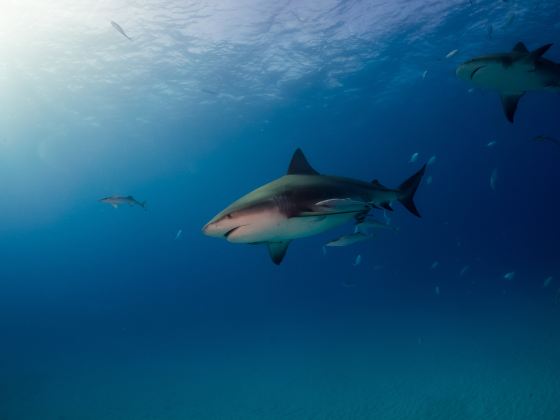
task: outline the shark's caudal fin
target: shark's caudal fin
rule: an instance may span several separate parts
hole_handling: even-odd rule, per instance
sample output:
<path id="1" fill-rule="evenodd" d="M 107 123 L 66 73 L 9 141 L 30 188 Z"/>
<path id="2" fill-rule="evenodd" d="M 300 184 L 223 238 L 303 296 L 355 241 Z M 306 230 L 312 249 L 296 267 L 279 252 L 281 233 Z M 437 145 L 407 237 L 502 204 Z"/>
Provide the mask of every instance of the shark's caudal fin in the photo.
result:
<path id="1" fill-rule="evenodd" d="M 512 123 L 514 122 L 514 118 L 518 105 L 519 101 L 524 94 L 524 92 L 519 93 L 501 93 L 501 99 L 503 108 L 506 118 Z"/>
<path id="2" fill-rule="evenodd" d="M 294 153 L 287 172 L 288 175 L 317 175 L 319 174 L 308 162 L 300 148 L 298 148 Z"/>
<path id="3" fill-rule="evenodd" d="M 289 245 L 291 241 L 286 241 L 282 242 L 268 242 L 267 244 L 270 256 L 275 265 L 279 265 L 282 261 L 285 255 Z"/>
<path id="4" fill-rule="evenodd" d="M 417 217 L 421 217 L 413 201 L 414 195 L 426 170 L 426 164 L 424 164 L 422 168 L 416 173 L 406 180 L 399 186 L 399 190 L 401 193 L 399 200 L 404 207 Z"/>
<path id="5" fill-rule="evenodd" d="M 145 210 L 148 208 L 146 208 L 147 202 L 148 201 L 143 201 L 139 203 L 141 207 Z"/>
<path id="6" fill-rule="evenodd" d="M 536 60 L 544 55 L 553 44 L 549 43 L 542 46 L 530 52 L 529 55 L 530 59 L 535 60 Z"/>

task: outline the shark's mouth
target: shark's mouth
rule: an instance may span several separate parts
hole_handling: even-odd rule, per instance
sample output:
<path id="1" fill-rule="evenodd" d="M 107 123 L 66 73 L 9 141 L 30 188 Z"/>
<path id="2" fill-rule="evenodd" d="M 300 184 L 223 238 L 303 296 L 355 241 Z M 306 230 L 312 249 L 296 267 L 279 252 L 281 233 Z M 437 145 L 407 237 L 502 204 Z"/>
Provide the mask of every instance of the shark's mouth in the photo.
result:
<path id="1" fill-rule="evenodd" d="M 240 228 L 246 225 L 241 225 L 239 226 L 238 226 L 230 230 L 224 234 L 224 237 L 227 238 L 235 231 Z"/>
<path id="2" fill-rule="evenodd" d="M 474 70 L 472 72 L 470 76 L 470 78 L 472 81 L 476 73 L 480 70 L 486 66 L 484 65 L 482 65 L 478 67 Z"/>

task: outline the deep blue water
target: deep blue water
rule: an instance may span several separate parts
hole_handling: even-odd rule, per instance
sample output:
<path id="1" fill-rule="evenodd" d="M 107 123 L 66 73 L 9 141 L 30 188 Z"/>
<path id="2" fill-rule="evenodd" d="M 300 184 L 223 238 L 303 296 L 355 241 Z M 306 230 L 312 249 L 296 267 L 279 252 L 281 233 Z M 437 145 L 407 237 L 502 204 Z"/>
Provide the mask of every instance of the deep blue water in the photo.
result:
<path id="1" fill-rule="evenodd" d="M 497 93 L 478 89 L 455 77 L 455 69 L 464 60 L 487 53 L 509 51 L 520 40 L 531 49 L 560 39 L 560 6 L 554 1 L 286 1 L 81 1 L 58 0 L 45 4 L 29 0 L 5 4 L 0 27 L 0 420 L 181 419 L 560 419 L 560 276 L 558 207 L 560 146 L 531 140 L 542 133 L 560 140 L 560 96 L 556 93 L 529 93 L 521 99 L 514 125 L 505 120 Z M 202 235 L 201 227 L 236 198 L 284 174 L 295 149 L 300 147 L 317 171 L 396 186 L 436 155 L 414 199 L 423 217 L 418 220 L 397 203 L 388 217 L 400 231 L 380 230 L 374 239 L 343 248 L 322 248 L 325 243 L 354 229 L 351 224 L 327 233 L 294 241 L 280 267 L 272 264 L 265 247 L 235 244 Z M 125 206 L 115 209 L 96 200 L 116 193 L 147 201 L 147 210 Z M 560 45 L 553 45 L 545 57 L 560 63 Z M 129 42 L 109 24 L 116 20 L 133 39 Z M 494 190 L 489 183 L 494 169 L 498 175 Z"/>

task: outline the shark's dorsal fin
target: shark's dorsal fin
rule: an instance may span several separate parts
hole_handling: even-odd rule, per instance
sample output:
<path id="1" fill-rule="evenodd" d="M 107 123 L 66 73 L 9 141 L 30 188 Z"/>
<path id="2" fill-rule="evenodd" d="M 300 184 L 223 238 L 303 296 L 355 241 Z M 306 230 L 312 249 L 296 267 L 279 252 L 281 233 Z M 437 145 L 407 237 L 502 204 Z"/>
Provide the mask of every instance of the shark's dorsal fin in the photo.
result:
<path id="1" fill-rule="evenodd" d="M 376 188 L 383 188 L 382 184 L 376 179 L 372 180 L 374 181 L 371 181 L 372 186 Z"/>
<path id="2" fill-rule="evenodd" d="M 316 170 L 311 167 L 300 148 L 298 148 L 294 153 L 287 172 L 288 175 L 317 175 L 319 174 Z"/>
<path id="3" fill-rule="evenodd" d="M 285 241 L 283 242 L 268 242 L 267 244 L 270 256 L 275 265 L 279 265 L 282 261 L 286 253 L 288 247 L 291 241 Z"/>
<path id="4" fill-rule="evenodd" d="M 546 51 L 554 44 L 550 43 L 548 44 L 546 44 L 530 52 L 530 58 L 534 60 L 536 60 L 546 53 Z"/>
<path id="5" fill-rule="evenodd" d="M 504 111 L 507 118 L 511 123 L 513 123 L 516 110 L 517 110 L 518 103 L 520 99 L 524 94 L 524 92 L 520 93 L 506 94 L 501 94 L 501 98 Z"/>
<path id="6" fill-rule="evenodd" d="M 513 48 L 514 53 L 515 52 L 524 53 L 529 53 L 529 51 L 523 42 L 519 41 Z"/>

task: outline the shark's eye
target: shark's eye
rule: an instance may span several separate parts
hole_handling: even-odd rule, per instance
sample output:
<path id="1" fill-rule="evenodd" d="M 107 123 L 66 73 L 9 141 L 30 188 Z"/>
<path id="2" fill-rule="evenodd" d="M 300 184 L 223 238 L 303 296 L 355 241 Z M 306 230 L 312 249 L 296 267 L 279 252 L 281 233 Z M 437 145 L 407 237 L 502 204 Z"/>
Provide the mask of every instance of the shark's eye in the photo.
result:
<path id="1" fill-rule="evenodd" d="M 231 214 L 227 214 L 226 218 L 227 217 L 229 219 L 233 218 L 232 217 L 232 215 Z"/>

